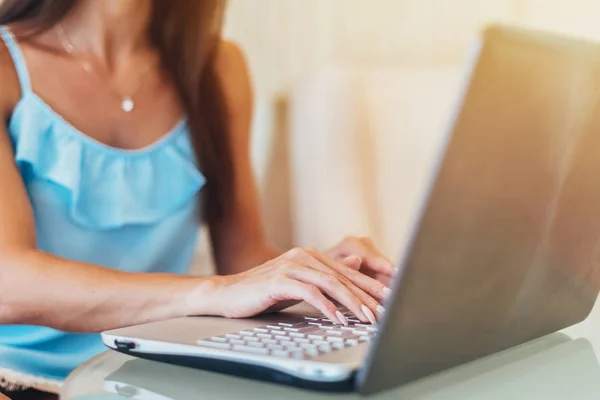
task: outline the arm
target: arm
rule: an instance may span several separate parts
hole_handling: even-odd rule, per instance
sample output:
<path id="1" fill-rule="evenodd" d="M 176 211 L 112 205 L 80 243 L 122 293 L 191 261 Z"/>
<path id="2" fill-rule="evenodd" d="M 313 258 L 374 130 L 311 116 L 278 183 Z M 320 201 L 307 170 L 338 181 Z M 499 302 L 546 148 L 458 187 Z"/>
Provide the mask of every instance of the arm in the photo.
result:
<path id="1" fill-rule="evenodd" d="M 225 275 L 237 273 L 262 263 L 279 255 L 282 252 L 268 245 L 261 220 L 257 191 L 253 175 L 249 149 L 251 122 L 253 111 L 253 94 L 247 66 L 241 50 L 232 43 L 222 42 L 216 60 L 216 67 L 228 109 L 230 132 L 229 138 L 233 154 L 235 185 L 233 193 L 235 207 L 226 218 L 210 226 L 214 253 L 219 273 Z M 393 270 L 392 264 L 376 247 L 372 241 L 366 238 L 349 237 L 329 251 L 329 255 L 384 282 L 388 281 Z"/>
<path id="2" fill-rule="evenodd" d="M 117 271 L 97 266 L 59 258 L 37 250 L 33 212 L 22 180 L 14 159 L 14 155 L 6 129 L 2 124 L 0 134 L 0 324 L 24 324 L 45 326 L 66 331 L 93 332 L 187 315 L 216 315 L 239 318 L 253 316 L 292 300 L 306 301 L 320 310 L 333 321 L 341 324 L 346 321 L 330 298 L 337 300 L 355 313 L 363 322 L 374 321 L 373 313 L 380 310 L 379 301 L 386 295 L 382 284 L 312 249 L 294 249 L 246 272 L 224 277 L 196 278 L 162 274 L 138 274 Z M 242 260 L 255 265 L 277 253 L 266 245 L 259 218 L 255 189 L 250 171 L 246 136 L 234 143 L 236 162 L 236 199 L 243 199 L 242 203 L 224 223 L 217 227 L 211 227 L 215 235 L 218 262 L 232 272 Z M 0 115 L 6 121 L 20 96 L 16 76 L 6 52 L 0 52 Z M 242 129 L 249 118 L 235 118 L 234 132 L 248 132 Z M 230 82 L 229 94 L 239 83 L 234 74 Z M 230 104 L 249 104 L 241 100 Z M 251 108 L 242 108 L 246 112 L 249 117 Z"/>
<path id="3" fill-rule="evenodd" d="M 1 184 L 0 209 L 0 324 L 26 324 L 47 326 L 61 330 L 90 332 L 185 315 L 191 311 L 185 296 L 205 283 L 201 280 L 169 275 L 135 274 L 116 271 L 101 267 L 61 259 L 37 250 L 36 246 L 34 221 L 30 204 L 18 170 L 13 160 L 12 150 L 5 129 L 0 127 L 0 180 Z"/>
<path id="4" fill-rule="evenodd" d="M 91 332 L 194 313 L 201 314 L 209 311 L 201 309 L 204 290 L 212 285 L 210 281 L 197 278 L 186 278 L 173 275 L 133 274 L 61 259 L 37 250 L 33 215 L 30 203 L 14 158 L 12 147 L 4 123 L 0 126 L 0 324 L 26 324 L 47 326 L 62 330 Z M 0 110 L 3 121 L 7 121 L 11 111 L 20 96 L 14 69 L 6 51 L 0 54 Z M 192 291 L 199 301 L 193 306 L 186 301 Z"/>
<path id="5" fill-rule="evenodd" d="M 282 253 L 268 244 L 262 223 L 257 191 L 253 174 L 249 150 L 251 123 L 253 111 L 253 93 L 247 66 L 243 54 L 237 46 L 228 42 L 222 42 L 216 60 L 216 67 L 228 109 L 231 147 L 233 154 L 235 182 L 233 203 L 235 207 L 227 217 L 215 224 L 209 225 L 213 246 L 213 252 L 219 274 L 226 275 L 241 272 L 278 256 Z"/>

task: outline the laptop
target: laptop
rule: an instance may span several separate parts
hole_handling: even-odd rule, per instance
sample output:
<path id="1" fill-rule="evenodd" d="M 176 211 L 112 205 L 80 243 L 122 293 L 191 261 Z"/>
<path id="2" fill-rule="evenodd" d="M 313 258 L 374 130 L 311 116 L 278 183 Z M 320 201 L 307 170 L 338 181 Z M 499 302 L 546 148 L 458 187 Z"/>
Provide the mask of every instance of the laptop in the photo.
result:
<path id="1" fill-rule="evenodd" d="M 455 113 L 443 141 L 439 142 L 438 155 L 411 225 L 410 238 L 403 247 L 384 316 L 376 326 L 363 324 L 348 313 L 349 327 L 336 326 L 304 303 L 280 313 L 242 320 L 207 317 L 181 318 L 104 332 L 101 337 L 108 347 L 137 357 L 317 390 L 352 391 L 368 394 L 405 384 L 541 337 L 580 322 L 588 316 L 598 296 L 600 252 L 600 186 L 595 178 L 600 172 L 600 45 L 546 33 L 493 25 L 480 34 Z"/>
<path id="2" fill-rule="evenodd" d="M 582 338 L 573 340 L 563 333 L 555 333 L 529 343 L 512 348 L 450 371 L 421 380 L 415 384 L 403 386 L 374 397 L 378 399 L 418 399 L 425 398 L 429 400 L 476 399 L 557 399 L 567 398 L 575 392 L 578 399 L 596 399 L 600 389 L 600 369 L 592 344 Z M 206 399 L 236 399 L 243 398 L 267 400 L 276 399 L 303 400 L 307 398 L 306 392 L 299 390 L 288 390 L 278 385 L 265 385 L 250 381 L 241 382 L 233 377 L 161 363 L 149 362 L 138 358 L 127 361 L 119 368 L 106 377 L 102 383 L 102 390 L 107 393 L 127 398 L 150 400 L 196 400 L 199 392 Z M 326 392 L 318 393 L 312 392 L 310 400 L 354 400 L 361 397 L 357 394 L 345 394 L 335 395 Z"/>

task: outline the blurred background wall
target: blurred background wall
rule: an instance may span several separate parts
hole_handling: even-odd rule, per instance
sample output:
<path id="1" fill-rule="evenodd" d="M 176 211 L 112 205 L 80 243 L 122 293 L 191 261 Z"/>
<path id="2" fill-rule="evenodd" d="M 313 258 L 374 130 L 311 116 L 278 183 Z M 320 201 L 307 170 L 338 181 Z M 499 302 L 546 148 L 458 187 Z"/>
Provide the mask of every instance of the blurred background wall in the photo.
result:
<path id="1" fill-rule="evenodd" d="M 491 21 L 501 21 L 593 37 L 600 37 L 600 2 L 593 0 L 230 0 L 226 33 L 242 45 L 247 51 L 259 96 L 273 96 L 288 91 L 290 86 L 312 71 L 329 63 L 361 65 L 409 63 L 450 64 L 462 62 L 473 36 L 481 26 Z"/>
<path id="2" fill-rule="evenodd" d="M 253 154 L 267 228 L 271 239 L 282 248 L 296 245 L 326 247 L 347 234 L 370 235 L 391 257 L 395 257 L 406 236 L 438 142 L 447 124 L 461 81 L 461 74 L 473 42 L 481 28 L 491 22 L 500 22 L 600 39 L 600 2 L 596 0 L 230 0 L 225 35 L 240 44 L 245 50 L 253 77 L 256 94 L 256 112 L 253 131 Z"/>

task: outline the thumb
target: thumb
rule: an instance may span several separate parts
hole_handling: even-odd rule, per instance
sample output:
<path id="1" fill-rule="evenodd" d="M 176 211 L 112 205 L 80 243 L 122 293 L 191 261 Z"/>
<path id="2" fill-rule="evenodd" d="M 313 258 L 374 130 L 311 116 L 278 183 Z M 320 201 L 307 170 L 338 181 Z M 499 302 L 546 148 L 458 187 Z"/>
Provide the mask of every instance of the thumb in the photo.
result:
<path id="1" fill-rule="evenodd" d="M 360 270 L 362 263 L 362 258 L 358 256 L 349 256 L 345 258 L 342 261 L 345 265 L 351 268 L 356 270 Z"/>

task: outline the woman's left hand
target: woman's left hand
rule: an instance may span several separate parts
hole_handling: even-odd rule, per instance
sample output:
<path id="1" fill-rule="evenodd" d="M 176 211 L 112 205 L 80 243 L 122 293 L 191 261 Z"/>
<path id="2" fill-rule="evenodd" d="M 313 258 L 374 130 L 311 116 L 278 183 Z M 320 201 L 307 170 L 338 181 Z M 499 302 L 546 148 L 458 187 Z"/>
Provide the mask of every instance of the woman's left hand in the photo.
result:
<path id="1" fill-rule="evenodd" d="M 387 286 L 394 272 L 394 267 L 391 261 L 380 252 L 371 239 L 362 237 L 347 237 L 338 244 L 325 253 L 333 258 L 341 261 L 353 268 L 359 270 L 366 275 L 376 279 L 383 283 Z"/>

